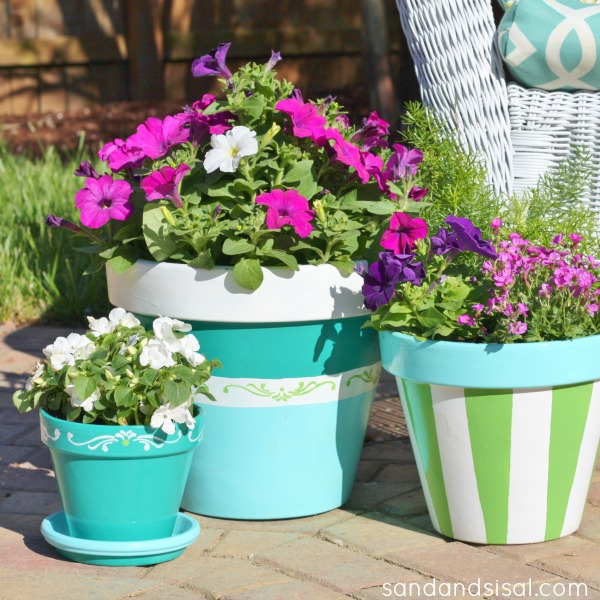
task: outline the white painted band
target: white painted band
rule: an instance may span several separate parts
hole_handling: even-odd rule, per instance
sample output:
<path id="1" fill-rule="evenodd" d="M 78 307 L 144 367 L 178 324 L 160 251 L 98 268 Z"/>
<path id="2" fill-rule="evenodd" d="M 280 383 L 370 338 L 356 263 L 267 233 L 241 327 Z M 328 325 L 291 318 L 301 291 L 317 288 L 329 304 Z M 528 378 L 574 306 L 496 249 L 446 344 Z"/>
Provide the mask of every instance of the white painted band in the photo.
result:
<path id="1" fill-rule="evenodd" d="M 376 364 L 333 375 L 310 376 L 300 378 L 266 379 L 211 377 L 207 384 L 211 393 L 216 397 L 216 403 L 201 395 L 196 398 L 196 403 L 203 405 L 212 405 L 222 407 L 259 408 L 321 404 L 335 402 L 376 390 L 381 370 L 381 363 Z"/>
<path id="2" fill-rule="evenodd" d="M 263 323 L 318 321 L 370 315 L 363 305 L 362 287 L 364 279 L 355 273 L 345 277 L 332 265 L 302 265 L 297 272 L 284 267 L 263 268 L 264 280 L 259 289 L 252 291 L 239 287 L 233 278 L 232 267 L 216 267 L 210 270 L 194 268 L 184 264 L 139 260 L 130 269 L 118 274 L 107 266 L 109 300 L 114 305 L 139 314 L 153 316 L 162 315 L 185 320 L 215 322 Z"/>

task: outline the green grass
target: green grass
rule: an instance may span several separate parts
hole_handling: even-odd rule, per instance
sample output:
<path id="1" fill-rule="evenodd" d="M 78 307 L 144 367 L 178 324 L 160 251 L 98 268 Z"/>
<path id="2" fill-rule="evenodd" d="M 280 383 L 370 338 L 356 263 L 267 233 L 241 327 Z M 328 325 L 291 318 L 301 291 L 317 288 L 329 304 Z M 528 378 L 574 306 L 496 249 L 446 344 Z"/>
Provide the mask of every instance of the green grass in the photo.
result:
<path id="1" fill-rule="evenodd" d="M 41 159 L 14 154 L 0 141 L 0 322 L 10 321 L 21 323 L 36 320 L 65 324 L 81 324 L 86 314 L 105 313 L 108 306 L 104 270 L 83 276 L 91 261 L 89 256 L 76 251 L 75 247 L 83 243 L 68 231 L 47 227 L 44 221 L 47 214 L 54 214 L 77 222 L 77 212 L 74 206 L 74 195 L 84 182 L 72 173 L 84 157 L 82 150 L 70 156 L 61 156 L 53 146 L 45 149 Z"/>

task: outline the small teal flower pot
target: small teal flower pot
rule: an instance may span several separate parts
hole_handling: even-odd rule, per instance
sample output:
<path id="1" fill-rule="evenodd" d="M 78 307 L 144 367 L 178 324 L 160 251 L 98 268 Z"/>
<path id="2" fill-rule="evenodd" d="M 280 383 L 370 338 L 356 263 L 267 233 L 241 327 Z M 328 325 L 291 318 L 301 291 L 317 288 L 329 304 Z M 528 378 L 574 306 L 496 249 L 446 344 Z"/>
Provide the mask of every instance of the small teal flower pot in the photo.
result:
<path id="1" fill-rule="evenodd" d="M 110 302 L 138 314 L 146 326 L 151 326 L 152 316 L 168 316 L 189 322 L 205 356 L 219 359 L 224 367 L 214 372 L 208 384 L 217 402 L 197 397 L 206 415 L 206 431 L 201 450 L 195 454 L 182 504 L 183 508 L 194 513 L 223 518 L 257 520 L 296 518 L 326 512 L 342 505 L 350 498 L 380 373 L 380 357 L 376 331 L 362 328 L 370 314 L 363 309 L 362 278 L 355 273 L 345 278 L 333 265 L 303 266 L 296 272 L 283 268 L 266 268 L 264 283 L 254 293 L 238 287 L 229 268 L 195 269 L 186 265 L 138 261 L 134 267 L 120 274 L 107 270 Z"/>
<path id="2" fill-rule="evenodd" d="M 185 425 L 181 426 L 171 435 L 142 426 L 118 426 L 75 423 L 56 418 L 42 410 L 40 414 L 41 439 L 50 449 L 68 533 L 71 537 L 97 541 L 128 542 L 165 539 L 173 535 L 180 506 L 194 451 L 203 435 L 204 418 L 201 413 L 195 417 L 196 427 L 189 431 Z"/>
<path id="3" fill-rule="evenodd" d="M 573 533 L 580 525 L 600 443 L 600 335 L 565 341 L 504 344 L 490 344 L 421 340 L 397 332 L 385 331 L 380 334 L 383 367 L 396 377 L 419 474 L 431 519 L 436 530 L 448 537 L 479 544 L 512 544 L 535 543 L 556 539 Z"/>

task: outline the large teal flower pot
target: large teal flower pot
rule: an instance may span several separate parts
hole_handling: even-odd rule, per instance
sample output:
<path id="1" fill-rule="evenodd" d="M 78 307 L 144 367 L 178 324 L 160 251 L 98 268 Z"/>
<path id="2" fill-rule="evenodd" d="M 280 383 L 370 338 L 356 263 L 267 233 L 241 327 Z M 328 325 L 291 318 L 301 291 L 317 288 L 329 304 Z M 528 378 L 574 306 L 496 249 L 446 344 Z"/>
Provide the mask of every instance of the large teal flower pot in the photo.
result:
<path id="1" fill-rule="evenodd" d="M 224 368 L 215 372 L 208 384 L 217 402 L 198 398 L 206 415 L 206 430 L 201 452 L 195 455 L 183 501 L 184 509 L 200 514 L 234 519 L 281 519 L 317 514 L 340 506 L 349 499 L 380 374 L 380 358 L 376 332 L 361 328 L 369 316 L 362 307 L 361 278 L 355 274 L 345 278 L 332 265 L 301 267 L 299 273 L 282 268 L 267 269 L 263 285 L 253 293 L 236 286 L 229 268 L 202 270 L 181 265 L 140 261 L 131 269 L 118 275 L 108 270 L 109 295 L 112 303 L 144 316 L 164 315 L 190 322 L 205 356 L 220 359 Z"/>
<path id="2" fill-rule="evenodd" d="M 558 342 L 503 344 L 482 344 L 419 340 L 399 333 L 380 332 L 383 367 L 396 376 L 417 465 L 434 529 L 447 536 L 473 543 L 502 544 L 534 543 L 558 538 L 577 531 L 581 520 L 600 442 L 600 336 Z"/>
<path id="3" fill-rule="evenodd" d="M 117 426 L 74 423 L 58 419 L 41 410 L 40 423 L 42 440 L 50 449 L 68 533 L 72 538 L 116 542 L 131 542 L 169 538 L 173 534 L 194 450 L 203 436 L 203 415 L 196 415 L 196 427 L 189 431 L 185 425 L 181 426 L 171 435 L 142 426 Z"/>

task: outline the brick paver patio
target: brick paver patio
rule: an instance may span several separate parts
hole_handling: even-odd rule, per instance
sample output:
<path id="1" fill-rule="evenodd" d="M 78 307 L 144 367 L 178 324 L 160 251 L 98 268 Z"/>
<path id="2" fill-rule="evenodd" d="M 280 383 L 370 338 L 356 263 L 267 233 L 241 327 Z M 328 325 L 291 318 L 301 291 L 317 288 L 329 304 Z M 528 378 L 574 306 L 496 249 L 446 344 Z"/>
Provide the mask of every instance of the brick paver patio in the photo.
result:
<path id="1" fill-rule="evenodd" d="M 588 598 L 600 599 L 600 470 L 597 466 L 582 527 L 576 535 L 543 544 L 499 547 L 470 545 L 445 539 L 433 531 L 425 506 L 393 381 L 386 377 L 380 387 L 352 498 L 343 508 L 306 519 L 264 522 L 240 522 L 198 517 L 203 530 L 197 542 L 175 561 L 149 567 L 93 567 L 63 560 L 44 540 L 38 530 L 43 517 L 60 508 L 48 453 L 39 440 L 38 414 L 19 415 L 11 405 L 11 393 L 23 384 L 43 346 L 65 331 L 35 326 L 18 330 L 0 325 L 0 600 L 86 599 L 142 598 L 146 600 L 228 599 L 235 600 L 331 600 L 346 598 L 369 600 L 391 597 L 417 597 L 415 584 L 421 584 L 422 597 L 463 597 L 451 594 L 452 584 L 500 583 L 511 584 L 531 582 L 531 596 L 554 598 L 578 597 L 576 589 L 567 590 L 570 582 L 586 582 Z M 531 597 L 527 588 L 516 586 L 512 597 Z M 508 597 L 500 587 L 498 596 L 483 594 L 487 597 Z M 438 594 L 432 595 L 434 581 Z M 579 597 L 586 597 L 581 587 Z"/>

